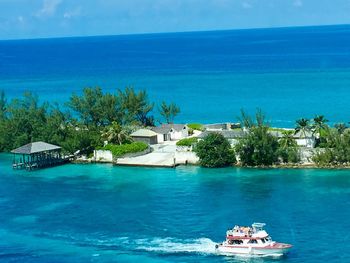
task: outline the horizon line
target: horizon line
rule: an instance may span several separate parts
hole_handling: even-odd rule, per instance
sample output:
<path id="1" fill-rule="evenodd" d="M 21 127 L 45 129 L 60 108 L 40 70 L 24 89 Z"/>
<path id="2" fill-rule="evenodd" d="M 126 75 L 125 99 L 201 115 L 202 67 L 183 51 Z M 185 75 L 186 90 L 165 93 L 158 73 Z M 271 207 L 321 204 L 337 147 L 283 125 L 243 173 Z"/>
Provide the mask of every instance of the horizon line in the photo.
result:
<path id="1" fill-rule="evenodd" d="M 106 37 L 115 37 L 132 36 L 155 35 L 178 34 L 197 33 L 214 32 L 237 31 L 251 31 L 255 30 L 282 29 L 302 28 L 325 27 L 349 26 L 350 24 L 326 24 L 322 25 L 310 25 L 284 26 L 262 27 L 243 28 L 223 29 L 212 29 L 198 30 L 178 31 L 156 32 L 151 32 L 129 33 L 115 34 L 87 35 L 65 36 L 42 37 L 32 38 L 18 38 L 0 39 L 0 42 L 11 41 L 15 41 L 46 40 L 78 38 L 83 38 Z"/>

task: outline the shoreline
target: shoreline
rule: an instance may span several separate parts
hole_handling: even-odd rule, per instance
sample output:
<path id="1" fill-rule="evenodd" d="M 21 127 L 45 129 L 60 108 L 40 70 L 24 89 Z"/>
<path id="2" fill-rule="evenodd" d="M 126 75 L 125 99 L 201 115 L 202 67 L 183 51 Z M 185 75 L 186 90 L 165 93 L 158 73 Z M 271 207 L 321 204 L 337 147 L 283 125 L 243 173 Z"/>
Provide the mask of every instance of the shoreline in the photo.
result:
<path id="1" fill-rule="evenodd" d="M 94 164 L 110 164 L 114 166 L 128 167 L 132 167 L 155 168 L 173 168 L 191 166 L 199 167 L 207 169 L 213 169 L 232 168 L 236 168 L 259 169 L 306 169 L 329 170 L 350 170 L 350 165 L 344 166 L 318 166 L 314 164 L 298 164 L 300 165 L 290 164 L 291 165 L 286 164 L 266 166 L 249 166 L 235 165 L 223 167 L 217 167 L 209 168 L 200 166 L 200 164 L 177 164 L 173 166 L 152 165 L 130 164 L 119 164 L 115 162 L 94 160 L 76 160 L 69 162 L 72 164 L 87 164 L 85 165 Z"/>

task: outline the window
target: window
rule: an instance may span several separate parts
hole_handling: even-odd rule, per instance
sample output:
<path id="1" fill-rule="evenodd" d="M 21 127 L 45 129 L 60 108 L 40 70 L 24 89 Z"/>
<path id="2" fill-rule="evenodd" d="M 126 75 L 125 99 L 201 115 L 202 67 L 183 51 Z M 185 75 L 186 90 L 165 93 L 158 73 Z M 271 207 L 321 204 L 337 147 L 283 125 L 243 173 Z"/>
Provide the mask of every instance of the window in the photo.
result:
<path id="1" fill-rule="evenodd" d="M 253 239 L 251 239 L 251 241 L 250 239 L 248 243 L 251 244 L 257 244 L 258 243 L 257 240 Z"/>

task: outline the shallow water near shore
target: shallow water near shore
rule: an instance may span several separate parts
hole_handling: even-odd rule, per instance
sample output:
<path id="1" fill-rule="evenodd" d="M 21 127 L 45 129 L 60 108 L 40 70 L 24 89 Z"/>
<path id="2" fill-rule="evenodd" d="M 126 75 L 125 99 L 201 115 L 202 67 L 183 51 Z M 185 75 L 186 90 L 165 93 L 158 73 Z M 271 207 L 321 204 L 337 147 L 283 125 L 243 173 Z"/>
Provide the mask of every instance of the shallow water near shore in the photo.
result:
<path id="1" fill-rule="evenodd" d="M 11 156 L 1 154 L 0 159 L 0 262 L 7 262 L 181 262 L 350 262 L 349 228 L 350 204 L 350 170 L 284 169 L 242 169 L 238 168 L 206 169 L 193 166 L 179 167 L 175 169 L 118 167 L 98 164 L 84 165 L 68 165 L 31 172 L 11 170 Z M 293 244 L 293 249 L 286 257 L 270 258 L 229 257 L 216 255 L 214 249 L 215 242 L 222 242 L 226 229 L 236 224 L 248 225 L 255 221 L 266 222 L 268 231 L 275 240 Z"/>

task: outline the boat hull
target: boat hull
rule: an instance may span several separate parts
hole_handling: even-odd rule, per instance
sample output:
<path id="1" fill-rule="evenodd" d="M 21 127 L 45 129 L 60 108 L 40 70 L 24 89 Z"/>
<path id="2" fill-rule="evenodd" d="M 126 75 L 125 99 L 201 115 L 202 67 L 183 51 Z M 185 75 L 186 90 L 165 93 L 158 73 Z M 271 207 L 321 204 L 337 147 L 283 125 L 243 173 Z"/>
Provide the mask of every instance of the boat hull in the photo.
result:
<path id="1" fill-rule="evenodd" d="M 291 247 L 292 246 L 288 244 L 276 243 L 276 244 L 269 246 L 261 247 L 257 247 L 249 246 L 251 247 L 243 246 L 238 246 L 222 245 L 220 244 L 216 245 L 216 249 L 218 253 L 229 254 L 236 254 L 259 255 L 263 256 L 264 255 L 283 255 L 287 253 Z"/>

